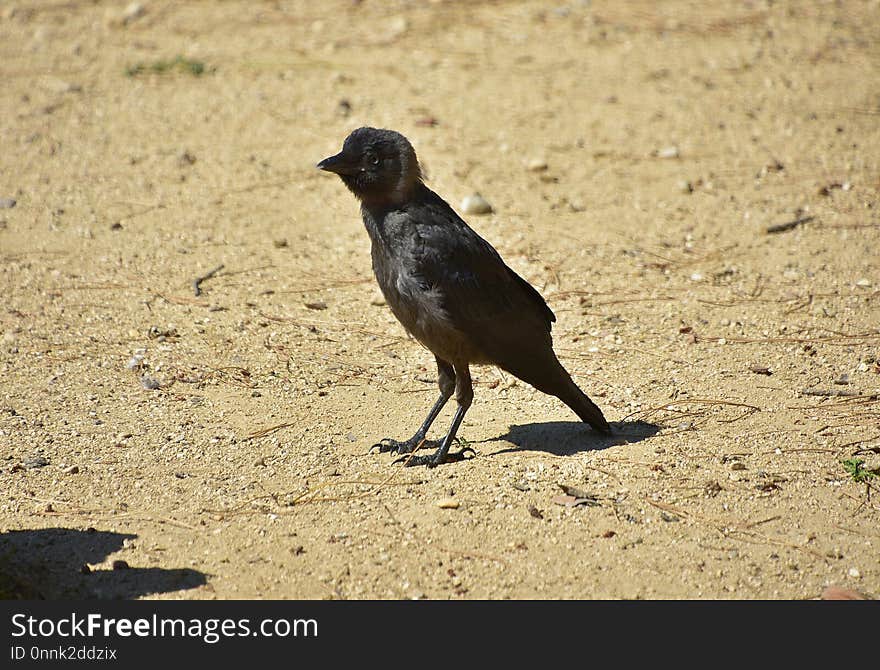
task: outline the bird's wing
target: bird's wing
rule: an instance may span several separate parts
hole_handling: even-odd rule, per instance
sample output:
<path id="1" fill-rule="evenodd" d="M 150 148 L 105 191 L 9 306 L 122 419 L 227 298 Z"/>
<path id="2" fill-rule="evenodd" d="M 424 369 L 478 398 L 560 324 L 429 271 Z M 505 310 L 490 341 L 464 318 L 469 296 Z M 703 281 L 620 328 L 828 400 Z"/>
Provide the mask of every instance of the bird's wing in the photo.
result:
<path id="1" fill-rule="evenodd" d="M 420 211 L 417 220 L 418 235 L 421 241 L 417 262 L 417 271 L 422 282 L 440 298 L 441 306 L 454 326 L 465 332 L 476 333 L 491 327 L 491 331 L 521 325 L 528 321 L 539 324 L 549 333 L 555 316 L 539 293 L 527 282 L 506 265 L 495 249 L 464 222 L 449 205 L 437 197 L 424 205 L 427 211 Z"/>

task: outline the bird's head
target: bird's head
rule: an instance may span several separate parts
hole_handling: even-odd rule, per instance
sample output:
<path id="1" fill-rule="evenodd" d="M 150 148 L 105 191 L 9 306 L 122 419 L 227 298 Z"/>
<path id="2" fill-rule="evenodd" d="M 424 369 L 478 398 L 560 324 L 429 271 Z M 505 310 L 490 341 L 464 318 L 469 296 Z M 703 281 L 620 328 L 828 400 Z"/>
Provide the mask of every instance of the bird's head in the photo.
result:
<path id="1" fill-rule="evenodd" d="M 413 190 L 421 181 L 421 172 L 415 152 L 409 141 L 401 134 L 391 130 L 363 127 L 354 131 L 345 139 L 342 151 L 336 155 L 326 158 L 316 165 L 320 169 L 338 174 L 347 187 L 365 204 L 398 204 L 406 200 Z"/>

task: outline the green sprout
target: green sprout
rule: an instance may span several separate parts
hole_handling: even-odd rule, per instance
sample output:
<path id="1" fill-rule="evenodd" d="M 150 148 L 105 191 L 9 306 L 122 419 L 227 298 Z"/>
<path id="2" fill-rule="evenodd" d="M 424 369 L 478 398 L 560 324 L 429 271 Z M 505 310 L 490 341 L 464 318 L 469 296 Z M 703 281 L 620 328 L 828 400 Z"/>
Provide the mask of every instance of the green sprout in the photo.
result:
<path id="1" fill-rule="evenodd" d="M 849 458 L 841 461 L 846 471 L 851 477 L 854 482 L 859 483 L 867 483 L 872 479 L 878 476 L 878 472 L 874 469 L 866 469 L 864 466 L 864 460 L 857 458 Z"/>
<path id="2" fill-rule="evenodd" d="M 207 70 L 205 64 L 201 61 L 191 59 L 178 55 L 174 59 L 168 60 L 159 60 L 150 64 L 139 63 L 127 67 L 125 71 L 126 76 L 133 77 L 146 73 L 160 74 L 165 74 L 177 70 L 197 77 L 203 75 Z"/>

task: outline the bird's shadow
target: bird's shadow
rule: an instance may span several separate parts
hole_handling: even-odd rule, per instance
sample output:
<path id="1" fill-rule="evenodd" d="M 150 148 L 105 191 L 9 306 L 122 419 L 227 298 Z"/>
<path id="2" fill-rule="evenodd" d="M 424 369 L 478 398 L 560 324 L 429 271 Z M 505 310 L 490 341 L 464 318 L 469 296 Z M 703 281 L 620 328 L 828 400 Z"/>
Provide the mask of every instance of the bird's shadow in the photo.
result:
<path id="1" fill-rule="evenodd" d="M 90 569 L 82 566 L 102 563 L 107 557 L 124 548 L 124 540 L 135 540 L 137 535 L 87 529 L 47 528 L 41 529 L 7 531 L 0 534 L 0 599 L 130 599 L 146 595 L 194 588 L 207 583 L 207 575 L 189 568 L 125 567 L 121 569 Z"/>
<path id="2" fill-rule="evenodd" d="M 579 452 L 604 450 L 616 446 L 638 442 L 650 438 L 660 430 L 660 426 L 642 421 L 628 421 L 611 423 L 613 434 L 606 435 L 596 432 L 581 422 L 555 421 L 520 425 L 512 425 L 507 433 L 494 439 L 504 440 L 513 444 L 514 448 L 505 448 L 489 453 L 490 456 L 521 451 L 542 451 L 558 455 L 571 455 Z"/>

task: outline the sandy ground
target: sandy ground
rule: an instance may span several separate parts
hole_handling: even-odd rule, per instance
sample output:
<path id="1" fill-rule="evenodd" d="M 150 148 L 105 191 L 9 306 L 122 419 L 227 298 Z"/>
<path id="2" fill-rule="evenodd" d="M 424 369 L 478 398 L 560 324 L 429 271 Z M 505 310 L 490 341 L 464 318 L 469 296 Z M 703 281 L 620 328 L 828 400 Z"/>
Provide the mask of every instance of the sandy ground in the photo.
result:
<path id="1" fill-rule="evenodd" d="M 880 592 L 880 408 L 880 260 L 880 2 L 700 2 L 144 2 L 139 12 L 127 3 L 60 1 L 0 5 L 0 291 L 0 594 L 7 597 L 185 598 L 816 598 L 831 584 L 876 597 Z M 559 357 L 617 428 L 616 439 L 599 439 L 557 401 L 492 368 L 474 368 L 476 399 L 458 434 L 478 453 L 472 460 L 431 470 L 403 467 L 368 449 L 378 438 L 410 436 L 437 395 L 433 357 L 405 334 L 378 296 L 356 203 L 338 180 L 313 168 L 359 125 L 395 128 L 412 139 L 433 188 L 455 205 L 479 191 L 496 211 L 467 219 L 548 301 L 559 319 L 553 333 Z M 589 504 L 567 506 L 560 485 L 577 488 Z M 191 282 L 222 264 L 196 297 Z M 451 405 L 434 427 L 440 435 L 451 419 Z M 800 222 L 776 234 L 768 226 Z"/>

